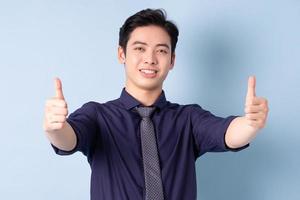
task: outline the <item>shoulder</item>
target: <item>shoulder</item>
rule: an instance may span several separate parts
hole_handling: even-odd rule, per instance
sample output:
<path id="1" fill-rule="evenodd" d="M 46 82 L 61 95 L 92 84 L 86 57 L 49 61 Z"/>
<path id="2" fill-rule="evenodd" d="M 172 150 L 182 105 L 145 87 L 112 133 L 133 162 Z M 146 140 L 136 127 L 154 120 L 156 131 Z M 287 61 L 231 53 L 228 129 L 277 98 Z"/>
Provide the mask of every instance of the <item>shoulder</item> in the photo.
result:
<path id="1" fill-rule="evenodd" d="M 167 109 L 168 113 L 179 116 L 184 117 L 191 119 L 193 119 L 197 118 L 202 115 L 209 112 L 203 109 L 200 105 L 196 104 L 181 104 L 168 102 Z"/>
<path id="2" fill-rule="evenodd" d="M 93 101 L 89 101 L 89 102 L 83 104 L 81 108 L 79 109 L 82 109 L 87 110 L 94 111 L 98 110 L 101 106 L 102 104 L 98 102 Z"/>
<path id="3" fill-rule="evenodd" d="M 117 100 L 113 100 L 103 103 L 98 102 L 94 101 L 90 101 L 86 103 L 85 102 L 82 106 L 82 108 L 93 109 L 102 109 L 106 107 L 113 107 L 118 105 L 118 104 Z"/>
<path id="4" fill-rule="evenodd" d="M 205 110 L 198 104 L 180 104 L 176 103 L 168 102 L 168 109 L 174 110 L 178 110 L 190 113 L 196 112 L 200 112 L 207 111 Z"/>
<path id="5" fill-rule="evenodd" d="M 77 109 L 72 113 L 71 113 L 70 117 L 75 117 L 79 115 L 82 115 L 93 116 L 97 115 L 97 112 L 101 106 L 101 104 L 97 102 L 91 101 L 86 103 L 85 103 L 80 107 Z"/>
<path id="6" fill-rule="evenodd" d="M 104 103 L 101 103 L 93 101 L 88 102 L 83 105 L 84 108 L 85 106 L 88 111 L 89 109 L 89 112 L 93 112 L 94 114 L 99 116 L 106 117 L 112 115 L 116 115 L 123 110 L 124 110 L 122 105 L 121 104 L 118 99 L 114 99 L 116 100 L 111 100 Z"/>

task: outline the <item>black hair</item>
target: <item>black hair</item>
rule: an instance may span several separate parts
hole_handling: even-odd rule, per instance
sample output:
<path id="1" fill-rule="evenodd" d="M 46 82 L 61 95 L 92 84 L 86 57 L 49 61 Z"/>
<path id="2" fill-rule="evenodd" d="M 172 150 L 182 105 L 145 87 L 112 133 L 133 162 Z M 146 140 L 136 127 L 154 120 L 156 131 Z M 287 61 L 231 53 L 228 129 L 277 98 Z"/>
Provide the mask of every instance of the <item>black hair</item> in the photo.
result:
<path id="1" fill-rule="evenodd" d="M 158 26 L 162 28 L 167 32 L 171 39 L 171 49 L 172 55 L 175 51 L 179 32 L 177 26 L 172 22 L 166 19 L 166 14 L 165 10 L 161 9 L 151 9 L 147 8 L 149 9 L 142 10 L 133 15 L 128 18 L 120 29 L 119 34 L 119 46 L 121 46 L 124 50 L 125 53 L 126 51 L 127 44 L 128 42 L 131 34 L 136 28 L 145 26 L 154 25 Z"/>

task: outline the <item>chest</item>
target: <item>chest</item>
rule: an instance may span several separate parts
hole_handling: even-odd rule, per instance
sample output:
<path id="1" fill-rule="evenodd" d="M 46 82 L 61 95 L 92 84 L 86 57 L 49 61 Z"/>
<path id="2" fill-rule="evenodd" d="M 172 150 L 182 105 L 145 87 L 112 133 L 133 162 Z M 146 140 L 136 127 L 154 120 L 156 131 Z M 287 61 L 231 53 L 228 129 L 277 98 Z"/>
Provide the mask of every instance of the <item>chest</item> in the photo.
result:
<path id="1" fill-rule="evenodd" d="M 140 126 L 141 118 L 137 115 L 131 114 L 123 115 L 106 116 L 99 122 L 101 141 L 105 151 L 109 151 L 110 154 L 116 154 L 128 160 L 139 160 L 142 154 L 141 149 L 141 133 Z M 188 117 L 162 114 L 160 115 L 154 115 L 152 118 L 160 158 L 162 162 L 169 160 L 169 159 L 193 153 L 193 146 L 192 127 Z"/>

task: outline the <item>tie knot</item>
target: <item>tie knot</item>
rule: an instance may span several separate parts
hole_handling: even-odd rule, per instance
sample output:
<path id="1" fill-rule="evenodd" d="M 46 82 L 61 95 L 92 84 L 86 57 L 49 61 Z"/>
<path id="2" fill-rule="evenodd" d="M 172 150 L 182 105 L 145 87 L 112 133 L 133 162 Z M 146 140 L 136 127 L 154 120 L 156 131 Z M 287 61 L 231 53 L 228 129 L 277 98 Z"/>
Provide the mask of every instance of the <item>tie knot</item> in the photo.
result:
<path id="1" fill-rule="evenodd" d="M 142 118 L 149 118 L 154 111 L 155 111 L 155 107 L 137 107 L 135 108 L 136 110 Z"/>

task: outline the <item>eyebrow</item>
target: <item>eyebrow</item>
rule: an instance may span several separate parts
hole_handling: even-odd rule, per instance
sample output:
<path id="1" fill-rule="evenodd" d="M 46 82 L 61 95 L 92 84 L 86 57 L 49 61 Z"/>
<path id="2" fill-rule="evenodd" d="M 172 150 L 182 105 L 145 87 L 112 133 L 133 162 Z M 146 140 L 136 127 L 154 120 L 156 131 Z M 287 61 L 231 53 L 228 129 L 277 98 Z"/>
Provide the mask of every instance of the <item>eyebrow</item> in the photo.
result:
<path id="1" fill-rule="evenodd" d="M 148 46 L 148 44 L 144 42 L 138 41 L 136 41 L 131 44 L 134 45 L 139 44 Z M 169 45 L 168 45 L 164 43 L 160 43 L 155 46 L 162 46 L 167 48 L 170 49 Z"/>

